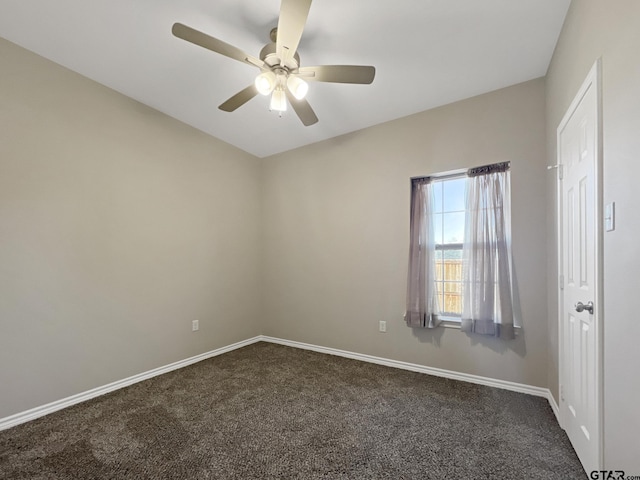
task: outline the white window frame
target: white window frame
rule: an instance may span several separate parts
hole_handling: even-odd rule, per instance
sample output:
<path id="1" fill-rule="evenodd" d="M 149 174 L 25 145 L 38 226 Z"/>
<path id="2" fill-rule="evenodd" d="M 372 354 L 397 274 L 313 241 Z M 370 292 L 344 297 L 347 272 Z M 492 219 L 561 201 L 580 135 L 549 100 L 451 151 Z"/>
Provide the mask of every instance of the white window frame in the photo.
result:
<path id="1" fill-rule="evenodd" d="M 439 182 L 443 183 L 449 181 L 463 178 L 467 179 L 467 169 L 461 170 L 450 171 L 428 176 L 432 179 L 433 183 Z M 454 328 L 460 328 L 461 320 L 461 315 L 455 315 L 439 314 L 437 316 L 440 321 L 442 326 Z M 436 251 L 451 250 L 458 250 L 462 251 L 463 243 L 456 243 L 454 244 L 436 244 Z M 442 211 L 443 212 L 433 212 L 433 214 L 438 214 L 451 213 Z M 440 282 L 436 281 L 436 290 L 438 283 L 442 283 L 444 289 L 444 280 Z M 442 248 L 448 246 L 454 246 L 457 248 Z M 466 216 L 466 208 L 464 211 Z"/>

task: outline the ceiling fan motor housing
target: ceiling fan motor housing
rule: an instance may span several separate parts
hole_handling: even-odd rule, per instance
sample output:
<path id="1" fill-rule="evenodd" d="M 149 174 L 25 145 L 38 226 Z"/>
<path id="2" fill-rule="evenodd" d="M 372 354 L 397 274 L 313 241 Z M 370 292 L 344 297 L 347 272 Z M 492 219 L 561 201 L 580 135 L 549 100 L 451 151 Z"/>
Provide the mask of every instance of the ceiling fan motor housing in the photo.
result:
<path id="1" fill-rule="evenodd" d="M 297 52 L 285 61 L 285 65 L 281 65 L 281 59 L 277 56 L 276 47 L 276 43 L 269 43 L 263 47 L 260 53 L 260 59 L 272 69 L 277 66 L 284 67 L 289 72 L 297 70 L 300 65 L 300 58 Z"/>

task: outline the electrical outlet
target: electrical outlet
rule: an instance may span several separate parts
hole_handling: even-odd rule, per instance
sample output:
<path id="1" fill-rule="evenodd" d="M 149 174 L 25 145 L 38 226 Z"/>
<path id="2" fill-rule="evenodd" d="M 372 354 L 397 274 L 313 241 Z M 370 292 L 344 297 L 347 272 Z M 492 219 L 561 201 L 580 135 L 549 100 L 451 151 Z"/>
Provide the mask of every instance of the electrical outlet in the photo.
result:
<path id="1" fill-rule="evenodd" d="M 379 321 L 379 332 L 385 333 L 387 330 L 386 325 L 386 321 Z"/>
<path id="2" fill-rule="evenodd" d="M 199 320 L 193 320 L 192 323 L 192 331 L 194 331 L 194 332 L 199 330 Z"/>

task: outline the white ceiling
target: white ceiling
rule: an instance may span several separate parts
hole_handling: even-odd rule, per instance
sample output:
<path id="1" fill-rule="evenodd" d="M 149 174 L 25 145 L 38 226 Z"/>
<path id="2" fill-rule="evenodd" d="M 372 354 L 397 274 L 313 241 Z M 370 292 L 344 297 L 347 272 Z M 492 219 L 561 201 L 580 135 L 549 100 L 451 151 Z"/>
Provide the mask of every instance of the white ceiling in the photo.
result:
<path id="1" fill-rule="evenodd" d="M 172 23 L 181 22 L 238 47 L 255 57 L 269 40 L 269 29 L 276 26 L 281 0 L 0 0 L 0 36 L 259 157 L 263 157 L 545 75 L 570 0 L 314 0 L 298 51 L 302 66 L 329 64 L 375 65 L 377 71 L 373 85 L 312 83 L 307 98 L 319 118 L 318 124 L 305 128 L 291 109 L 281 118 L 268 110 L 268 97 L 258 96 L 231 114 L 219 110 L 217 106 L 252 82 L 259 70 L 171 36 Z"/>

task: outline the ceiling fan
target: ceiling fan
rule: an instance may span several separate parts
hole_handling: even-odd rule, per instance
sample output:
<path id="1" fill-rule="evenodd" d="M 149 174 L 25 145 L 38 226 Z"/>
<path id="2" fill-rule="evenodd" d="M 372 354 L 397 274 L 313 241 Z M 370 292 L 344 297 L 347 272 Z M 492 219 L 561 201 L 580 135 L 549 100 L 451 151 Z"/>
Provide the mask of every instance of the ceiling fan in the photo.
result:
<path id="1" fill-rule="evenodd" d="M 287 111 L 287 100 L 305 126 L 314 125 L 318 119 L 312 108 L 304 98 L 308 90 L 308 81 L 360 84 L 371 84 L 375 76 L 375 68 L 371 66 L 339 65 L 327 65 L 307 67 L 301 67 L 297 49 L 306 23 L 312 0 L 282 0 L 278 25 L 270 33 L 271 42 L 262 49 L 258 59 L 233 46 L 183 24 L 175 23 L 172 28 L 172 35 L 238 61 L 257 67 L 261 70 L 254 83 L 240 91 L 219 106 L 222 111 L 232 112 L 259 94 L 271 95 L 270 109 L 280 112 Z"/>

